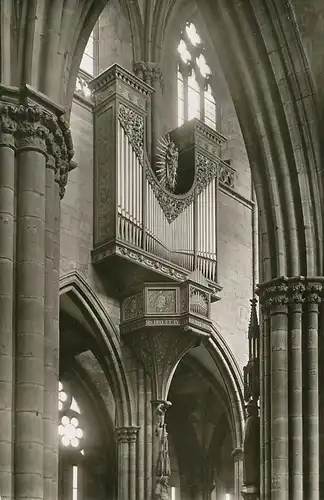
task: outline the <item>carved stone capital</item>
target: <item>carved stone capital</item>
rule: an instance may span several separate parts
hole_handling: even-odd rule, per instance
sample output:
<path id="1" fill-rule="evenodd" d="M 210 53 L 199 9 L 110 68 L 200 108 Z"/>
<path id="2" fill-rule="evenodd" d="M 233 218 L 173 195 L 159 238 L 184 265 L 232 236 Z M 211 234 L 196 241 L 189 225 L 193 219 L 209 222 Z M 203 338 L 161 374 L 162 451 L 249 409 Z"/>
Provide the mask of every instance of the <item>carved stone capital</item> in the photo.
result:
<path id="1" fill-rule="evenodd" d="M 115 429 L 116 439 L 118 443 L 129 443 L 136 442 L 139 428 L 138 426 L 123 426 L 125 427 L 120 427 Z"/>
<path id="2" fill-rule="evenodd" d="M 318 304 L 323 301 L 324 291 L 324 278 L 321 277 L 307 278 L 301 276 L 297 277 L 283 277 L 275 279 L 270 282 L 258 285 L 257 292 L 260 297 L 260 302 L 264 309 L 265 310 L 269 310 L 274 307 L 279 306 L 300 305 L 305 303 L 312 304 Z"/>
<path id="3" fill-rule="evenodd" d="M 9 115 L 7 109 L 3 109 L 3 113 L 0 114 L 0 144 L 4 146 L 10 147 L 15 149 L 15 142 L 14 135 L 17 130 L 17 123 Z"/>
<path id="4" fill-rule="evenodd" d="M 135 74 L 144 80 L 147 84 L 154 86 L 155 82 L 159 83 L 162 91 L 164 90 L 164 84 L 163 75 L 160 67 L 158 63 L 153 62 L 149 62 L 139 61 L 134 64 L 134 68 Z"/>
<path id="5" fill-rule="evenodd" d="M 0 143 L 19 149 L 36 149 L 45 154 L 53 157 L 55 161 L 54 168 L 56 175 L 56 179 L 60 187 L 60 196 L 63 197 L 68 175 L 70 162 L 73 155 L 73 147 L 70 129 L 69 128 L 63 117 L 58 117 L 52 112 L 45 109 L 38 105 L 24 104 L 17 104 L 0 102 Z"/>

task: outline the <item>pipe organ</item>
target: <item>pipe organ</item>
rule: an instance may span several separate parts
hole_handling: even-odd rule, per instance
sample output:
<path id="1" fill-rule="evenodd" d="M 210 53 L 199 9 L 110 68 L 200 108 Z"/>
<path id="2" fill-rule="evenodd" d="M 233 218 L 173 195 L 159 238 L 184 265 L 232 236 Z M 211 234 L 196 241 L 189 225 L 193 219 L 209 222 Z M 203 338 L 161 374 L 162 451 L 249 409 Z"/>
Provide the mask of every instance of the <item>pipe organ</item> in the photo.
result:
<path id="1" fill-rule="evenodd" d="M 227 139 L 198 120 L 192 120 L 160 140 L 158 145 L 157 164 L 153 170 L 146 153 L 145 136 L 147 103 L 153 91 L 151 87 L 128 71 L 115 64 L 89 83 L 95 101 L 94 116 L 95 160 L 94 240 L 93 263 L 105 267 L 107 273 L 116 283 L 116 289 L 135 289 L 145 281 L 183 281 L 194 273 L 211 288 L 214 300 L 220 288 L 217 282 L 217 199 L 220 165 L 225 168 L 219 157 L 220 146 Z"/>

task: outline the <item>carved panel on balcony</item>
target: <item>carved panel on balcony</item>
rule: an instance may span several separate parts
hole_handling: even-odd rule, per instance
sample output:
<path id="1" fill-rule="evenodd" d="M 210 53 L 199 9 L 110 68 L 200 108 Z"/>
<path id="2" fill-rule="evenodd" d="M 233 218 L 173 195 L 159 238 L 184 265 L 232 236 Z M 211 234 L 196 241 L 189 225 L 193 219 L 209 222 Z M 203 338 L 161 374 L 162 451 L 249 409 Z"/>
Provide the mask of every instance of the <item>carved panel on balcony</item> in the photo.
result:
<path id="1" fill-rule="evenodd" d="M 148 296 L 148 313 L 165 313 L 163 314 L 172 313 L 176 312 L 176 289 L 170 290 L 164 289 L 158 290 L 160 289 L 149 289 L 147 294 Z"/>
<path id="2" fill-rule="evenodd" d="M 190 287 L 190 311 L 203 316 L 208 317 L 208 310 L 209 298 L 207 294 L 194 287 Z"/>
<path id="3" fill-rule="evenodd" d="M 137 317 L 143 315 L 144 310 L 143 307 L 143 294 L 141 293 L 137 293 L 139 294 L 136 294 L 126 298 L 123 305 L 123 320 L 125 321 L 136 318 Z"/>
<path id="4" fill-rule="evenodd" d="M 188 280 L 183 283 L 171 286 L 164 283 L 145 284 L 140 292 L 125 299 L 122 303 L 122 320 L 120 326 L 120 331 L 126 343 L 132 348 L 136 355 L 143 364 L 152 381 L 153 387 L 153 399 L 166 399 L 170 379 L 176 365 L 184 354 L 190 349 L 199 344 L 202 338 L 210 334 L 211 323 L 209 317 L 209 310 L 210 296 L 204 286 L 192 282 Z M 137 307 L 142 313 L 136 312 Z"/>

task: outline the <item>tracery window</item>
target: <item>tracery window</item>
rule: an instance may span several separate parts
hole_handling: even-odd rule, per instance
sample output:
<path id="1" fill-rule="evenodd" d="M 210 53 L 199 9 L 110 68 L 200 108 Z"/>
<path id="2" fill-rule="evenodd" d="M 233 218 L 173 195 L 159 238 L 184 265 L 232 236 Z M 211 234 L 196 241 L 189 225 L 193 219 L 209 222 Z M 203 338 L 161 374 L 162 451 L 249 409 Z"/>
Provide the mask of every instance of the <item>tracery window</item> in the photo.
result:
<path id="1" fill-rule="evenodd" d="M 66 386 L 59 382 L 59 395 L 58 399 L 59 413 L 59 422 L 58 426 L 59 442 L 61 451 L 60 470 L 60 476 L 61 476 L 59 496 L 62 500 L 68 499 L 77 500 L 81 500 L 80 475 L 82 468 L 82 455 L 84 455 L 84 439 L 83 418 L 80 408 L 75 399 L 70 393 Z"/>
<path id="2" fill-rule="evenodd" d="M 216 129 L 216 104 L 210 84 L 211 80 L 211 71 L 206 61 L 204 46 L 195 26 L 192 22 L 188 22 L 182 33 L 180 42 L 177 49 L 178 53 L 178 72 L 177 76 L 178 102 L 178 126 L 195 117 L 200 119 L 212 128 Z"/>
<path id="3" fill-rule="evenodd" d="M 75 399 L 63 388 L 63 384 L 59 381 L 59 422 L 58 431 L 60 438 L 60 444 L 66 448 L 71 448 L 83 454 L 84 433 L 81 422 L 82 417 L 80 409 Z"/>

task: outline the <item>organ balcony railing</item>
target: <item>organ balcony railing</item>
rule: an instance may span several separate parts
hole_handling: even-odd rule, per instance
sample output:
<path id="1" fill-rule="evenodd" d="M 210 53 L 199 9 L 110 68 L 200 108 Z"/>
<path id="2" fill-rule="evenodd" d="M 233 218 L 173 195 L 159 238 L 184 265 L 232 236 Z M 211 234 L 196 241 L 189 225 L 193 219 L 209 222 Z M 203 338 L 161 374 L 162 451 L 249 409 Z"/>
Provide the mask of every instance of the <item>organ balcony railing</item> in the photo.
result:
<path id="1" fill-rule="evenodd" d="M 117 296 L 122 295 L 120 290 L 135 290 L 144 282 L 161 281 L 182 282 L 195 270 L 206 280 L 215 300 L 220 289 L 217 276 L 217 196 L 220 179 L 231 188 L 234 181 L 234 170 L 219 158 L 220 147 L 227 139 L 198 120 L 192 120 L 161 138 L 157 146 L 157 162 L 153 171 L 146 153 L 146 109 L 154 89 L 128 71 L 115 64 L 91 81 L 89 85 L 94 103 L 95 172 L 94 247 L 92 254 L 93 264 L 102 267 L 112 283 Z"/>

